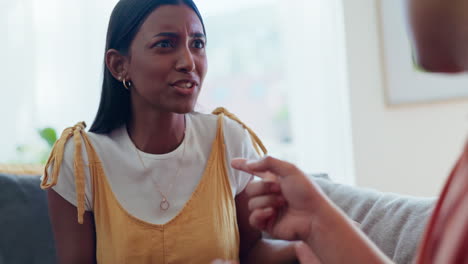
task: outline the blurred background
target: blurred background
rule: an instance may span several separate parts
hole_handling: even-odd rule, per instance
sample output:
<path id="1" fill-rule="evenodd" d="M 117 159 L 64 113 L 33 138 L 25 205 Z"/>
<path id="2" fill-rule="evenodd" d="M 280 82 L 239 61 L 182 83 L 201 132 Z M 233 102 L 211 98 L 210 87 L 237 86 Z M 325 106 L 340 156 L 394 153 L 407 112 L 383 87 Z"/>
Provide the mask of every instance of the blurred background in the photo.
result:
<path id="1" fill-rule="evenodd" d="M 387 97 L 385 57 L 384 48 L 392 42 L 383 38 L 381 0 L 356 0 L 352 1 L 330 0 L 197 0 L 197 4 L 205 20 L 208 39 L 207 47 L 209 70 L 196 110 L 207 113 L 221 105 L 237 115 L 257 132 L 272 155 L 294 162 L 308 173 L 328 173 L 333 180 L 343 183 L 375 188 L 379 190 L 421 196 L 436 196 L 461 151 L 468 129 L 468 100 L 462 99 L 395 105 L 388 103 Z M 90 126 L 96 113 L 100 97 L 106 28 L 109 17 L 116 0 L 16 0 L 12 1 L 0 1 L 1 62 L 0 67 L 0 114 L 1 118 L 0 143 L 0 163 L 42 163 L 47 156 L 52 141 L 65 128 L 83 120 Z M 405 30 L 395 29 L 406 35 Z"/>

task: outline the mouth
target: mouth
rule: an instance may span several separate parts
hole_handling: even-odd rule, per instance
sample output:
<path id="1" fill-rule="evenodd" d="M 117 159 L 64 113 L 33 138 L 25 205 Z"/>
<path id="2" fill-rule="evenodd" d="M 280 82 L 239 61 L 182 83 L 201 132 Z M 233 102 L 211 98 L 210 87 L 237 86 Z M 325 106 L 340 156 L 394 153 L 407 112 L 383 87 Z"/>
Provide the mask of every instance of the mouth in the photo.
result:
<path id="1" fill-rule="evenodd" d="M 198 85 L 198 84 L 196 81 L 192 80 L 180 80 L 171 84 L 171 86 L 175 88 L 177 93 L 184 96 L 192 95 L 194 93 L 195 89 Z"/>

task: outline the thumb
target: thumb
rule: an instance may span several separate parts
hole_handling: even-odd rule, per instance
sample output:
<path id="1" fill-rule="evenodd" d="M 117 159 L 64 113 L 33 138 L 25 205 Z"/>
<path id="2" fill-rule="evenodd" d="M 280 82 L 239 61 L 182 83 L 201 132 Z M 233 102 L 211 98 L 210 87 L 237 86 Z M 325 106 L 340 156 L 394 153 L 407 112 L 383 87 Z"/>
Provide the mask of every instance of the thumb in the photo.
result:
<path id="1" fill-rule="evenodd" d="M 321 264 L 320 260 L 318 258 L 315 254 L 310 247 L 303 242 L 299 242 L 295 244 L 295 248 L 296 254 L 298 259 L 301 264 Z"/>

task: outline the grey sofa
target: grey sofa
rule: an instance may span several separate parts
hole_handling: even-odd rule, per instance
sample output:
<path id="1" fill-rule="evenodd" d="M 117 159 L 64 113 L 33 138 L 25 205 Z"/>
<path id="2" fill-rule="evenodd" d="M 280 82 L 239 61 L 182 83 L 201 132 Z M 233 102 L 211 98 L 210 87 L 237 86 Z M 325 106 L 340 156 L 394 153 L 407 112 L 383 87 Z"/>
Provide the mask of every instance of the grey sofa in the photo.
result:
<path id="1" fill-rule="evenodd" d="M 43 190 L 39 188 L 40 181 L 39 176 L 20 176 L 0 173 L 0 264 L 51 264 L 56 263 L 55 258 L 55 251 L 53 237 L 48 215 L 48 209 L 46 199 L 46 194 Z"/>

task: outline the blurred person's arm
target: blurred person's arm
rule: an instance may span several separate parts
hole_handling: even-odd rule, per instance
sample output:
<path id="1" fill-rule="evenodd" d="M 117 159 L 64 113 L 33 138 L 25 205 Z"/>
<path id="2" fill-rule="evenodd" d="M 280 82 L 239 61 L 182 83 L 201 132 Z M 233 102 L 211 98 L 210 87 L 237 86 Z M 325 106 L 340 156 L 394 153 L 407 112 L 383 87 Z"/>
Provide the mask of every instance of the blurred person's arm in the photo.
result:
<path id="1" fill-rule="evenodd" d="M 416 255 L 418 245 L 420 241 L 427 222 L 430 216 L 436 200 L 435 198 L 418 198 L 390 193 L 386 193 L 364 188 L 357 187 L 334 183 L 333 181 L 318 177 L 312 177 L 313 181 L 320 187 L 330 200 L 343 210 L 346 215 L 359 224 L 360 229 L 389 257 L 396 263 L 405 264 L 410 264 Z"/>

